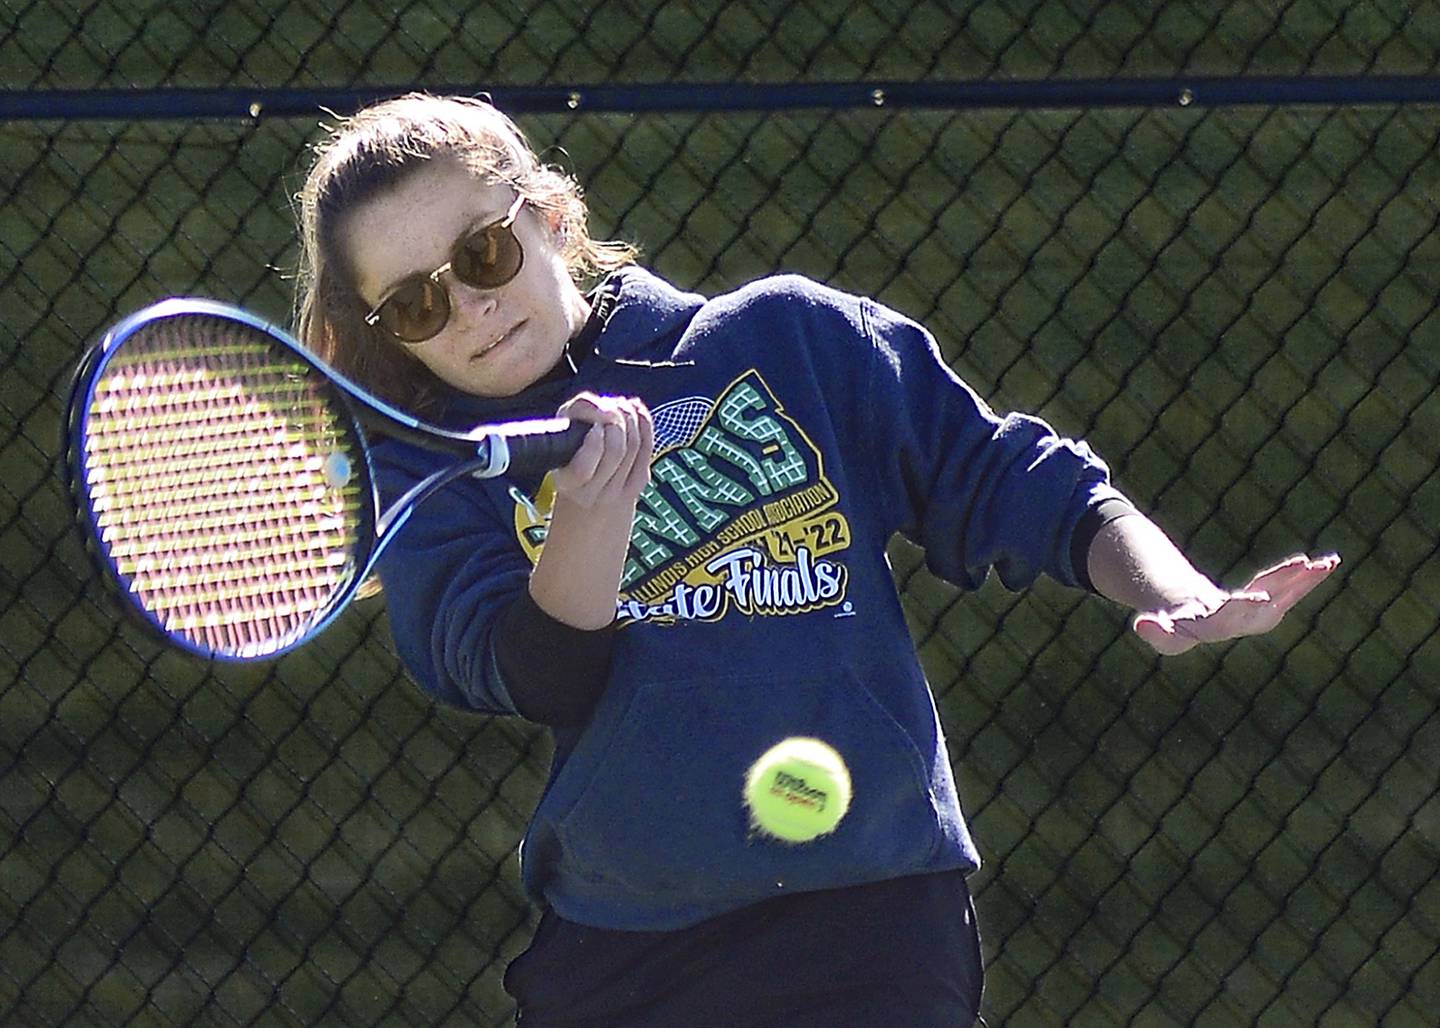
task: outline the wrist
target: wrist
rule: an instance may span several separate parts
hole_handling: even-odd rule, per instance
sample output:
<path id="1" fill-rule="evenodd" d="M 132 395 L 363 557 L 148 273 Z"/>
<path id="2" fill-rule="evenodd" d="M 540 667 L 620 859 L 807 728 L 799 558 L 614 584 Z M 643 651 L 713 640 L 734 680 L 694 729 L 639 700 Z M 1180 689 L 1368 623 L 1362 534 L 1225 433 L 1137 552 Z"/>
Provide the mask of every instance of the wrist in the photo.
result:
<path id="1" fill-rule="evenodd" d="M 596 630 L 613 622 L 634 514 L 634 505 L 608 503 L 590 507 L 557 496 L 539 560 L 530 575 L 529 590 L 532 598 L 545 613 L 568 626 L 583 630 Z"/>
<path id="2" fill-rule="evenodd" d="M 557 494 L 551 511 L 551 531 L 558 522 L 566 529 L 579 529 L 593 534 L 608 533 L 623 529 L 627 541 L 636 510 L 637 498 L 621 497 L 607 498 L 588 504 L 562 494 Z"/>
<path id="3" fill-rule="evenodd" d="M 1207 579 L 1180 590 L 1162 592 L 1155 603 L 1148 605 L 1142 605 L 1136 608 L 1136 613 L 1145 613 L 1153 611 L 1162 611 L 1172 615 L 1195 613 L 1211 614 L 1225 604 L 1229 594 Z"/>
<path id="4" fill-rule="evenodd" d="M 1159 528 L 1145 516 L 1136 514 L 1115 519 L 1102 527 L 1095 536 L 1088 554 L 1088 570 L 1096 591 L 1115 602 L 1139 612 L 1186 610 L 1212 610 L 1223 604 L 1228 594 L 1195 568 Z"/>

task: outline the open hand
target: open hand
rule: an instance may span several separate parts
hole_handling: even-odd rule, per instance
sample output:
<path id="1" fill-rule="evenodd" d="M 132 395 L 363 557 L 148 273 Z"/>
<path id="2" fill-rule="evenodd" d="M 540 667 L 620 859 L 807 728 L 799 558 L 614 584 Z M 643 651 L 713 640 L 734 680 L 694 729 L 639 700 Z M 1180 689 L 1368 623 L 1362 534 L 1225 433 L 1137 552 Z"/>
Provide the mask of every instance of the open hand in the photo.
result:
<path id="1" fill-rule="evenodd" d="M 1213 601 L 1195 601 L 1172 608 L 1141 613 L 1134 618 L 1134 631 L 1159 653 L 1169 655 L 1180 654 L 1199 644 L 1216 642 L 1268 632 L 1279 624 L 1289 610 L 1328 577 L 1340 564 L 1339 555 L 1329 554 L 1315 560 L 1300 554 L 1256 574 L 1244 589 L 1222 594 Z"/>

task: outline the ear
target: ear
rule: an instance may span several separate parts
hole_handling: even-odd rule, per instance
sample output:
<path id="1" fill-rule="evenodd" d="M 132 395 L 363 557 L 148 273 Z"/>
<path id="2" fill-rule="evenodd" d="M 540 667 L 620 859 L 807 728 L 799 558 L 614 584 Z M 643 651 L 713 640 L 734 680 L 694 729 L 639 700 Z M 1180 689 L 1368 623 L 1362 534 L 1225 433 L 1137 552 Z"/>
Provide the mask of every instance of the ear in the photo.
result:
<path id="1" fill-rule="evenodd" d="M 568 232 L 565 227 L 561 212 L 553 212 L 547 215 L 547 221 L 552 235 L 559 245 L 564 245 L 568 239 Z"/>

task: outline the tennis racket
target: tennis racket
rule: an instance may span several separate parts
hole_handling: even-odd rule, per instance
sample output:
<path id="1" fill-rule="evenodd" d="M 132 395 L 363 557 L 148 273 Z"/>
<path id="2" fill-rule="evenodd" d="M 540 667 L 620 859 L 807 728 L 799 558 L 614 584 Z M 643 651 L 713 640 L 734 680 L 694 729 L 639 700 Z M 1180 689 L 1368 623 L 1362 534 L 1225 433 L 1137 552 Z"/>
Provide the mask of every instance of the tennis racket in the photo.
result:
<path id="1" fill-rule="evenodd" d="M 128 607 L 171 642 L 201 657 L 237 661 L 273 658 L 313 638 L 343 610 L 416 506 L 457 478 L 539 473 L 569 461 L 589 426 L 558 418 L 485 425 L 460 433 L 425 424 L 387 405 L 317 361 L 289 333 L 237 307 L 206 299 L 176 298 L 160 302 L 119 321 L 81 360 L 70 399 L 66 465 L 76 508 L 100 564 Z M 366 429 L 453 454 L 457 460 L 414 486 L 381 514 Z"/>

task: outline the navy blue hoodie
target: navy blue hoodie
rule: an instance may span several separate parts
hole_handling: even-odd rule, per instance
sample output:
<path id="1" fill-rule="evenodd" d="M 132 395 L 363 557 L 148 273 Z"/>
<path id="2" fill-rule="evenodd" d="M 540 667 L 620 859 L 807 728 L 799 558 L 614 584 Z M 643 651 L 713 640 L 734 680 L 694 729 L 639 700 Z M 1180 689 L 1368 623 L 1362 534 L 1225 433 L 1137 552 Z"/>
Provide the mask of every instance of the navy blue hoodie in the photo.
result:
<path id="1" fill-rule="evenodd" d="M 959 807 L 942 731 L 904 619 L 885 549 L 897 530 L 921 543 L 934 573 L 964 587 L 976 587 L 992 569 L 1013 589 L 1045 573 L 1069 585 L 1082 581 L 1071 563 L 1071 534 L 1086 512 L 1115 493 L 1103 463 L 1082 443 L 1062 439 L 1038 418 L 997 415 L 945 367 L 928 332 L 892 310 L 791 275 L 766 279 L 712 300 L 681 291 L 634 267 L 606 281 L 614 299 L 592 352 L 575 355 L 578 373 L 502 401 L 456 398 L 444 416 L 451 425 L 551 413 L 578 390 L 640 396 L 654 414 L 658 434 L 651 483 L 639 501 L 619 602 L 610 678 L 588 724 L 556 732 L 555 766 L 521 848 L 523 877 L 530 894 L 568 920 L 610 929 L 672 930 L 787 891 L 841 887 L 922 872 L 978 867 L 979 858 Z M 543 542 L 552 489 L 541 482 L 463 480 L 444 490 L 415 513 L 380 565 L 397 649 L 422 686 L 443 701 L 484 712 L 514 713 L 490 643 L 499 612 L 522 592 Z M 771 745 L 788 736 L 818 737 L 839 750 L 854 783 L 852 808 L 834 833 L 800 846 L 754 835 L 741 797 L 747 768 Z M 377 448 L 377 469 L 387 501 L 448 461 L 397 442 Z"/>

